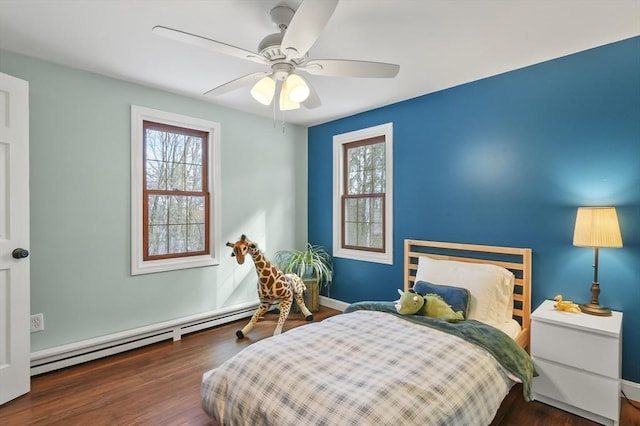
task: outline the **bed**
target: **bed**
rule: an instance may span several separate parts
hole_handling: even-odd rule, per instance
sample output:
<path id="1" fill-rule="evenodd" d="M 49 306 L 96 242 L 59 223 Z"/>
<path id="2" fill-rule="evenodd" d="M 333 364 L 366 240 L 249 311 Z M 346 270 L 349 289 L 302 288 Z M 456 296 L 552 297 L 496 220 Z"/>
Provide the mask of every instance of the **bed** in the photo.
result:
<path id="1" fill-rule="evenodd" d="M 415 315 L 397 315 L 392 301 L 365 301 L 351 304 L 343 313 L 254 343 L 218 367 L 204 374 L 201 389 L 202 407 L 215 425 L 348 425 L 448 424 L 487 425 L 493 419 L 502 401 L 515 383 L 522 383 L 524 399 L 531 400 L 530 388 L 534 369 L 528 354 L 531 276 L 531 249 L 415 240 L 405 240 L 404 273 L 404 291 L 424 285 L 468 296 L 464 321 L 455 322 Z"/>

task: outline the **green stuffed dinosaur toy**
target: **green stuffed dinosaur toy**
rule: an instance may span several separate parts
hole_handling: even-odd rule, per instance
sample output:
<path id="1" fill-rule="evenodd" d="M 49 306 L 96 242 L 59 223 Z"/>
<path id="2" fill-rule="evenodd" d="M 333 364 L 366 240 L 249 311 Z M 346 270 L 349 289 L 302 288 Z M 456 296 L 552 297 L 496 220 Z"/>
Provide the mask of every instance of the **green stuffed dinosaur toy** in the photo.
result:
<path id="1" fill-rule="evenodd" d="M 397 313 L 404 315 L 419 315 L 442 319 L 449 322 L 455 322 L 465 320 L 462 311 L 454 312 L 450 305 L 439 295 L 433 294 L 421 295 L 410 288 L 406 293 L 399 289 L 398 290 L 400 298 L 395 305 Z"/>

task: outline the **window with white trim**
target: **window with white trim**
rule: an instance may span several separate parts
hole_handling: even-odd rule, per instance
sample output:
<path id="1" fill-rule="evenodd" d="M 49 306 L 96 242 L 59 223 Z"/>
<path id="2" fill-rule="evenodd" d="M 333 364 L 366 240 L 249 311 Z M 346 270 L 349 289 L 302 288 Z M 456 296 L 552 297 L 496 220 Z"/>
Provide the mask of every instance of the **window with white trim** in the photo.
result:
<path id="1" fill-rule="evenodd" d="M 393 263 L 392 172 L 392 149 L 393 127 L 391 123 L 334 136 L 333 141 L 334 170 L 333 195 L 333 256 L 389 264 Z"/>
<path id="2" fill-rule="evenodd" d="M 219 201 L 217 196 L 220 192 L 219 163 L 219 123 L 136 106 L 131 106 L 132 136 L 132 275 L 212 265 L 219 263 L 218 253 L 220 244 L 219 231 Z"/>

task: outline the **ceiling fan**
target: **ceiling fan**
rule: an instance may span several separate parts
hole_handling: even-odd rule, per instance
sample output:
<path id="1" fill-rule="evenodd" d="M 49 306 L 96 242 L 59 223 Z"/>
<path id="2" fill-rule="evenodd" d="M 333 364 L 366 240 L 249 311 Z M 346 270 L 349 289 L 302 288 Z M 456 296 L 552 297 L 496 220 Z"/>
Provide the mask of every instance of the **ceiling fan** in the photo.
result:
<path id="1" fill-rule="evenodd" d="M 332 59 L 310 59 L 308 52 L 320 35 L 336 8 L 339 0 L 304 0 L 296 11 L 285 5 L 279 5 L 270 10 L 270 16 L 273 23 L 279 28 L 281 32 L 268 35 L 259 43 L 257 53 L 201 36 L 164 26 L 155 26 L 152 31 L 159 35 L 267 66 L 269 70 L 252 73 L 238 78 L 207 91 L 204 95 L 220 95 L 253 83 L 251 94 L 255 100 L 265 105 L 270 105 L 276 93 L 278 93 L 279 110 L 299 109 L 301 105 L 307 108 L 315 108 L 321 105 L 320 99 L 314 89 L 299 71 L 314 75 L 325 76 L 377 78 L 392 78 L 396 76 L 400 65 L 367 61 Z"/>

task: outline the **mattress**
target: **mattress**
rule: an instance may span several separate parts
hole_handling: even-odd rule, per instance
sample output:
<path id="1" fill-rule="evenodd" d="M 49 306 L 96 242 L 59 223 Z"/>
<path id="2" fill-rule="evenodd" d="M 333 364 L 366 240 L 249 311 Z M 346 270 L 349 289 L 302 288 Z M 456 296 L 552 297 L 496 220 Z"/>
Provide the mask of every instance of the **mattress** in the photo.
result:
<path id="1" fill-rule="evenodd" d="M 495 327 L 507 334 L 510 338 L 515 339 L 522 330 L 521 326 L 516 320 L 512 319 L 504 323 L 497 327 Z"/>

